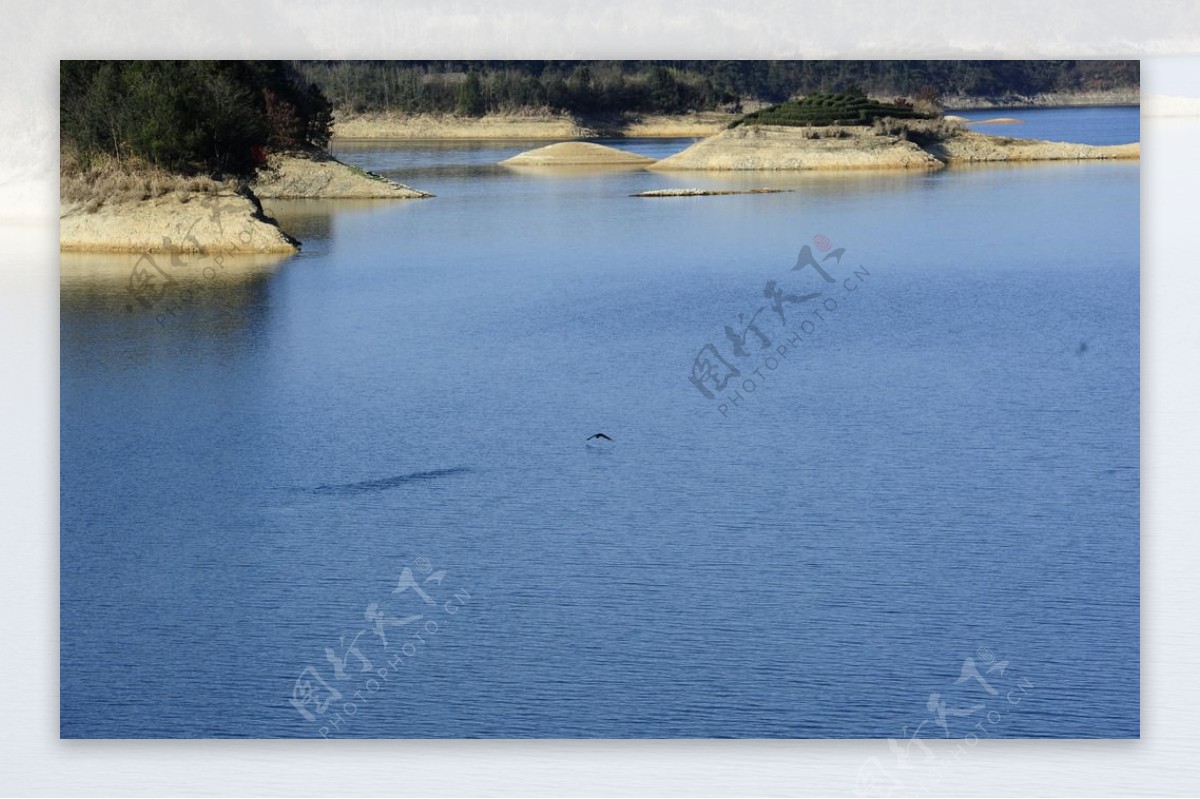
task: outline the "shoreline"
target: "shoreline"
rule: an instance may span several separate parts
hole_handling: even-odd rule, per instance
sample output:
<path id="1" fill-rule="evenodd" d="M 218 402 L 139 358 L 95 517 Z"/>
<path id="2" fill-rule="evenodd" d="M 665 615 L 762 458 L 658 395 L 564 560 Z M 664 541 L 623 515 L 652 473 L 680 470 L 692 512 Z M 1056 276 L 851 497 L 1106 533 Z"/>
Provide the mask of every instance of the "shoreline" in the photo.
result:
<path id="1" fill-rule="evenodd" d="M 588 118 L 562 114 L 494 114 L 477 117 L 426 114 L 406 115 L 389 112 L 368 112 L 359 114 L 335 116 L 332 142 L 512 140 L 567 140 L 609 138 L 705 138 L 719 134 L 742 115 L 723 112 L 694 112 L 674 115 L 654 114 Z M 944 104 L 947 115 L 958 111 L 1106 107 L 1139 107 L 1141 94 L 1136 90 L 1125 91 L 973 98 L 947 98 Z"/>
<path id="2" fill-rule="evenodd" d="M 1141 105 L 1141 95 L 1140 88 L 1069 93 L 1047 93 L 1031 95 L 1011 95 L 983 97 L 945 97 L 942 104 L 946 112 L 1005 109 L 1037 109 L 1103 107 L 1137 107 Z"/>
<path id="3" fill-rule="evenodd" d="M 272 154 L 268 164 L 247 186 L 235 191 L 233 181 L 223 185 L 168 175 L 162 180 L 176 185 L 154 196 L 144 191 L 98 194 L 95 184 L 83 188 L 70 175 L 60 175 L 60 252 L 193 255 L 276 254 L 290 255 L 301 251 L 301 242 L 286 232 L 276 219 L 265 213 L 261 200 L 400 200 L 429 198 L 434 196 L 342 162 L 323 153 L 293 152 Z M 137 184 L 137 173 L 123 176 Z M 190 184 L 200 184 L 200 190 L 188 190 Z M 71 183 L 71 191 L 64 193 L 61 187 Z"/>
<path id="4" fill-rule="evenodd" d="M 407 115 L 379 112 L 335 117 L 332 142 L 393 141 L 523 140 L 561 140 L 607 138 L 703 138 L 720 132 L 741 115 L 721 112 L 702 112 L 674 115 L 632 115 L 627 117 L 579 118 L 564 114 L 529 115 L 515 114 L 496 114 L 479 117 L 465 117 L 450 115 Z"/>

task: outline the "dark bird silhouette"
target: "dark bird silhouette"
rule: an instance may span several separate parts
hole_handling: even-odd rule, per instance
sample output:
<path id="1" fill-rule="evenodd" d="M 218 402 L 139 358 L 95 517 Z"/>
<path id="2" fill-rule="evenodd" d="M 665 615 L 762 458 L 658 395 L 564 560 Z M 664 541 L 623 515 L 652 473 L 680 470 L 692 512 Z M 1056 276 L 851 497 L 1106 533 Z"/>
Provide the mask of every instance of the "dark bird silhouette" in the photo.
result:
<path id="1" fill-rule="evenodd" d="M 822 262 L 826 262 L 831 259 L 836 259 L 835 263 L 840 266 L 840 261 L 845 251 L 845 248 L 837 248 L 831 252 L 822 259 Z"/>
<path id="2" fill-rule="evenodd" d="M 590 441 L 595 439 L 599 439 L 609 441 L 614 441 L 611 437 L 603 433 L 596 433 L 586 439 L 586 440 Z"/>

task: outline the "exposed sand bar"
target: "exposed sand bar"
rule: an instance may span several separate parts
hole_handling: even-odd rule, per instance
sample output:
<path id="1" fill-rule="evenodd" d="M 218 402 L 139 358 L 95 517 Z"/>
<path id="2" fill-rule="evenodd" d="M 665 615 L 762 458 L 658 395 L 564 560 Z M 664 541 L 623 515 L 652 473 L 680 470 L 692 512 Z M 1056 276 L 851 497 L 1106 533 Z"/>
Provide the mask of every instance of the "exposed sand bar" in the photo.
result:
<path id="1" fill-rule="evenodd" d="M 665 189 L 645 191 L 630 195 L 631 197 L 650 198 L 681 197 L 740 195 L 785 193 L 795 191 L 794 189 L 782 189 L 760 188 L 736 190 L 727 190 L 692 188 L 685 189 Z"/>
<path id="2" fill-rule="evenodd" d="M 549 145 L 522 153 L 500 162 L 502 165 L 550 167 L 561 166 L 625 166 L 648 165 L 655 163 L 655 159 L 611 147 L 588 142 L 564 142 Z"/>
<path id="3" fill-rule="evenodd" d="M 300 243 L 282 231 L 274 220 L 264 214 L 256 200 L 230 191 L 221 193 L 184 195 L 173 193 L 149 200 L 106 202 L 90 212 L 85 203 L 65 203 L 60 206 L 60 250 L 67 251 L 126 253 L 225 253 L 230 254 L 295 253 Z"/>

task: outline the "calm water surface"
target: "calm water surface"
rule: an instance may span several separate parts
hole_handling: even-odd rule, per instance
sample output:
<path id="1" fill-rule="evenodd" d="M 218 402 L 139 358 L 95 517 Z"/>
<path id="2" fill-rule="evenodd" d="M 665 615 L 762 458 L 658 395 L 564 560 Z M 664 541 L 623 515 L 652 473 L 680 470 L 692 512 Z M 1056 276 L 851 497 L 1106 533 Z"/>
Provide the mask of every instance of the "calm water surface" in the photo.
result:
<path id="1" fill-rule="evenodd" d="M 999 118 L 1010 118 L 1019 120 L 1018 124 L 972 124 L 971 129 L 982 133 L 1019 138 L 1065 141 L 1096 145 L 1111 145 L 1132 143 L 1140 140 L 1140 109 L 1136 107 L 1084 107 L 1076 108 L 994 109 L 949 112 L 969 119 L 981 121 Z"/>
<path id="2" fill-rule="evenodd" d="M 516 171 L 494 163 L 535 143 L 342 145 L 339 157 L 439 195 L 412 202 L 275 202 L 268 208 L 305 246 L 292 260 L 159 262 L 175 281 L 146 309 L 126 291 L 133 259 L 64 255 L 61 318 L 61 733 L 66 737 L 576 737 L 907 737 L 965 737 L 982 720 L 991 737 L 1139 735 L 1139 170 L 1136 162 L 952 169 L 937 174 L 805 176 Z M 689 379 L 697 355 L 709 343 L 742 374 L 708 399 Z M 644 200 L 628 194 L 672 186 L 793 188 L 780 194 Z M 818 233 L 846 252 L 817 270 L 790 268 Z M 656 157 L 683 149 L 686 139 L 618 142 Z M 1060 112 L 1059 139 L 1093 128 L 1087 113 Z M 822 295 L 771 309 L 768 280 L 788 296 Z M 739 358 L 724 328 L 741 331 L 761 307 Z M 583 439 L 604 430 L 617 441 L 589 448 Z"/>

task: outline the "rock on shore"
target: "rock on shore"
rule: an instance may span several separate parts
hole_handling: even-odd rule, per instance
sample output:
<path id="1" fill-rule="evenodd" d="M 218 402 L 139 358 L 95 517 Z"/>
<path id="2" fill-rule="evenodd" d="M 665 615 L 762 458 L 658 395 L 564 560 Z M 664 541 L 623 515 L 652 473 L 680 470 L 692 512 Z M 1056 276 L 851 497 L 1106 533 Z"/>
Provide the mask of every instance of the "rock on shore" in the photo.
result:
<path id="1" fill-rule="evenodd" d="M 619 165 L 626 166 L 649 165 L 656 162 L 653 158 L 639 155 L 615 148 L 587 142 L 563 142 L 542 147 L 522 153 L 499 163 L 512 166 L 596 166 Z"/>
<path id="2" fill-rule="evenodd" d="M 299 250 L 299 242 L 284 233 L 273 219 L 265 215 L 256 199 L 229 191 L 213 194 L 169 194 L 153 199 L 134 201 L 106 202 L 95 208 L 86 203 L 66 203 L 60 206 L 60 249 L 64 251 L 162 253 L 293 253 Z"/>
<path id="3" fill-rule="evenodd" d="M 859 131 L 845 130 L 844 138 L 834 137 L 830 130 L 764 125 L 741 125 L 700 142 L 677 154 L 657 162 L 649 168 L 667 170 L 825 170 L 894 169 L 937 170 L 945 165 L 915 144 L 895 136 L 875 135 L 869 127 Z M 816 134 L 823 138 L 810 138 Z"/>
<path id="4" fill-rule="evenodd" d="M 257 197 L 274 199 L 410 199 L 427 198 L 433 195 L 395 182 L 383 177 L 343 163 L 329 156 L 313 154 L 277 154 L 271 156 L 265 169 L 261 171 L 251 186 Z"/>

